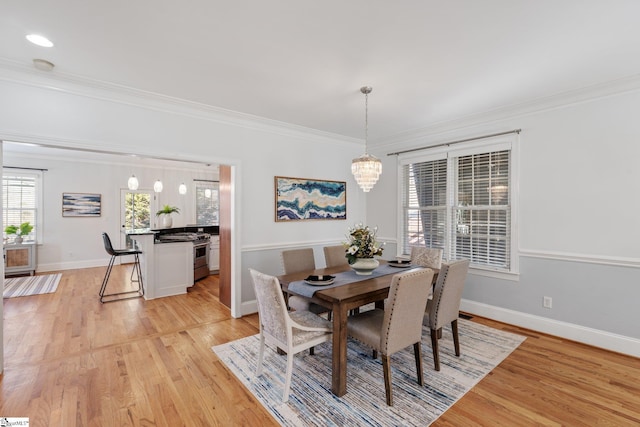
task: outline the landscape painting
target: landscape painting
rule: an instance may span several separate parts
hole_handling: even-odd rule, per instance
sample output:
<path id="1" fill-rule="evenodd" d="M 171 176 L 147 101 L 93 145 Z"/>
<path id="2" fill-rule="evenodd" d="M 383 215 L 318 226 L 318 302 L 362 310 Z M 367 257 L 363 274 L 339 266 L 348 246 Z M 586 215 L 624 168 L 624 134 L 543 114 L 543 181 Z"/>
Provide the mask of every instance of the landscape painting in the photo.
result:
<path id="1" fill-rule="evenodd" d="M 62 208 L 62 217 L 99 217 L 101 214 L 101 194 L 75 193 L 63 193 Z"/>
<path id="2" fill-rule="evenodd" d="M 346 182 L 298 178 L 282 177 L 275 176 L 275 191 L 276 221 L 323 220 L 346 220 Z"/>

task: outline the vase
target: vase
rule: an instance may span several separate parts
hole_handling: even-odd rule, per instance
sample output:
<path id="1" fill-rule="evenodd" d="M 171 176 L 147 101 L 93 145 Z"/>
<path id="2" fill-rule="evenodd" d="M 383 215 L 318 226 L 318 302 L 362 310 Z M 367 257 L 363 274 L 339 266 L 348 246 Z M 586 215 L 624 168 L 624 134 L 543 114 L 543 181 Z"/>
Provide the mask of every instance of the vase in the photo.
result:
<path id="1" fill-rule="evenodd" d="M 171 228 L 172 226 L 172 219 L 171 215 L 164 215 L 162 219 L 163 228 Z"/>
<path id="2" fill-rule="evenodd" d="M 19 244 L 23 243 L 23 237 L 18 235 L 14 238 L 14 243 Z"/>
<path id="3" fill-rule="evenodd" d="M 371 275 L 374 270 L 379 266 L 379 260 L 372 258 L 358 258 L 351 266 L 357 275 Z"/>

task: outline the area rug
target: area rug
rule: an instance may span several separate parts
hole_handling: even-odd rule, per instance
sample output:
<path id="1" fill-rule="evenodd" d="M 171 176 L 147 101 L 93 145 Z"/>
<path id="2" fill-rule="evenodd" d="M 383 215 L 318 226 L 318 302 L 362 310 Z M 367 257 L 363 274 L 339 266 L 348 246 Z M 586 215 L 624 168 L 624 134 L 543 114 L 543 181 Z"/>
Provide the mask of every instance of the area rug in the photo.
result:
<path id="1" fill-rule="evenodd" d="M 55 292 L 61 279 L 62 274 L 52 274 L 48 275 L 28 276 L 23 277 L 9 278 L 4 280 L 4 287 L 3 298 L 9 298 L 50 293 Z"/>
<path id="2" fill-rule="evenodd" d="M 259 346 L 259 334 L 221 345 L 212 347 L 213 351 L 283 426 L 425 426 L 431 424 L 521 344 L 525 337 L 505 332 L 460 318 L 458 322 L 462 356 L 455 357 L 450 327 L 443 328 L 443 336 L 440 342 L 440 357 L 441 371 L 434 371 L 428 328 L 424 328 L 422 348 L 425 386 L 417 385 L 413 346 L 397 353 L 391 357 L 394 406 L 386 406 L 383 370 L 380 359 L 372 359 L 371 350 L 350 339 L 348 343 L 348 361 L 347 394 L 338 398 L 331 393 L 331 342 L 316 347 L 314 357 L 303 351 L 295 357 L 289 402 L 281 403 L 286 367 L 286 356 L 280 356 L 269 346 L 265 351 L 263 375 L 257 378 L 254 374 Z"/>

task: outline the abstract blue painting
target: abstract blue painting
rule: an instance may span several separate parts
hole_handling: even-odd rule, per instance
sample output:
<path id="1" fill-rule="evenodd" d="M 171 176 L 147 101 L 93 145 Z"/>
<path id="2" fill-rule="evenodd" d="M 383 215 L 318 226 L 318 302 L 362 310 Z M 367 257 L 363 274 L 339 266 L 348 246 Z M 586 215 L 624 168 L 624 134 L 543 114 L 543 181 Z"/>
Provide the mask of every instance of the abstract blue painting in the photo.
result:
<path id="1" fill-rule="evenodd" d="M 101 194 L 74 193 L 63 193 L 62 208 L 62 217 L 99 217 L 101 214 Z"/>
<path id="2" fill-rule="evenodd" d="M 276 221 L 317 220 L 321 219 L 334 220 L 346 220 L 346 182 L 284 177 L 275 176 L 275 189 Z"/>

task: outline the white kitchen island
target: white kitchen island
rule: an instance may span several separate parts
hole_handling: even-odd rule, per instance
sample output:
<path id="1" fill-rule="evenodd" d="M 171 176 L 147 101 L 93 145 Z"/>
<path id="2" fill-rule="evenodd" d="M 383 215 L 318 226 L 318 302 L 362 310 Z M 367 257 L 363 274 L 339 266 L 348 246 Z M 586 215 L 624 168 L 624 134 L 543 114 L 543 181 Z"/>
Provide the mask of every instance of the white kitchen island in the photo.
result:
<path id="1" fill-rule="evenodd" d="M 142 231 L 127 233 L 141 251 L 140 259 L 144 290 L 144 298 L 148 300 L 163 297 L 183 294 L 187 293 L 187 288 L 194 285 L 194 263 L 193 242 L 185 242 L 155 243 L 155 233 L 150 231 Z"/>

